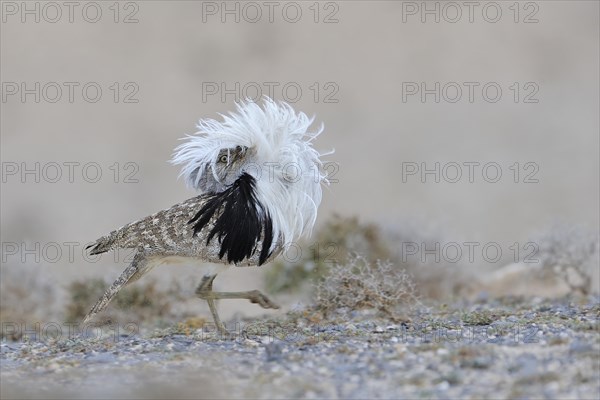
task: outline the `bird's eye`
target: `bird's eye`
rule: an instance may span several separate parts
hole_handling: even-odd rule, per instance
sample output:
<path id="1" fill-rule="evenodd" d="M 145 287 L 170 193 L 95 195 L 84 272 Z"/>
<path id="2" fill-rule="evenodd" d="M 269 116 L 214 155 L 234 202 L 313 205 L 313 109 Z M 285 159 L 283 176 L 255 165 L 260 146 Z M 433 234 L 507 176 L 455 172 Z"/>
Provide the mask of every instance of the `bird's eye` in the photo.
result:
<path id="1" fill-rule="evenodd" d="M 226 154 L 219 156 L 219 162 L 223 163 L 227 163 L 228 161 L 228 156 Z"/>

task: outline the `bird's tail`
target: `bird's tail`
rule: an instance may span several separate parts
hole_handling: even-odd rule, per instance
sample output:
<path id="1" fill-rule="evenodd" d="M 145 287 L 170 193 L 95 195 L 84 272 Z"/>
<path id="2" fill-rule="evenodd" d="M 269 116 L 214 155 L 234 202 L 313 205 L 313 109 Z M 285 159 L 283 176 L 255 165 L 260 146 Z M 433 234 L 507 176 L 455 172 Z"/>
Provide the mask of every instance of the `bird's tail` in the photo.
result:
<path id="1" fill-rule="evenodd" d="M 132 262 L 122 273 L 116 281 L 107 289 L 103 295 L 92 308 L 85 317 L 83 321 L 84 324 L 88 322 L 98 313 L 105 309 L 110 302 L 118 293 L 126 285 L 135 281 L 149 270 L 145 268 L 147 261 L 144 254 L 141 251 L 136 254 Z"/>
<path id="2" fill-rule="evenodd" d="M 103 253 L 108 251 L 116 247 L 118 235 L 118 231 L 114 231 L 109 234 L 100 238 L 93 243 L 87 246 L 85 250 L 89 249 L 90 255 L 94 255 Z"/>

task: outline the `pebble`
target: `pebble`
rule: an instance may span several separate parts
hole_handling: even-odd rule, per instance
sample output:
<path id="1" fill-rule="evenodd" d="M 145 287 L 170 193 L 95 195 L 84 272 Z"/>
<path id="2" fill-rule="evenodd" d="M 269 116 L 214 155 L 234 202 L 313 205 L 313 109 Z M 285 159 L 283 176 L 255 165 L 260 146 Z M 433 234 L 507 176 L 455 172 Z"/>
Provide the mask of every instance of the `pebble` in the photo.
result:
<path id="1" fill-rule="evenodd" d="M 417 312 L 412 322 L 402 326 L 375 318 L 373 314 L 355 313 L 343 324 L 320 322 L 318 327 L 307 326 L 294 333 L 293 339 L 264 336 L 235 337 L 230 340 L 197 335 L 167 334 L 158 337 L 128 336 L 101 340 L 79 337 L 63 342 L 25 341 L 0 343 L 0 363 L 4 393 L 22 393 L 24 397 L 62 397 L 65 390 L 75 393 L 92 393 L 102 397 L 194 397 L 235 398 L 250 397 L 273 398 L 291 397 L 316 398 L 511 398 L 594 398 L 600 389 L 596 367 L 600 359 L 600 334 L 598 330 L 578 329 L 574 321 L 597 321 L 598 299 L 594 298 L 585 307 L 561 303 L 519 304 L 508 316 L 506 308 L 495 310 L 490 304 L 468 305 L 464 308 L 503 315 L 487 326 L 465 326 L 461 321 L 461 311 L 446 310 L 438 316 L 429 312 Z M 537 341 L 524 342 L 523 336 L 535 331 Z M 161 385 L 172 388 L 168 392 L 156 391 Z M 513 329 L 518 324 L 520 331 Z"/>

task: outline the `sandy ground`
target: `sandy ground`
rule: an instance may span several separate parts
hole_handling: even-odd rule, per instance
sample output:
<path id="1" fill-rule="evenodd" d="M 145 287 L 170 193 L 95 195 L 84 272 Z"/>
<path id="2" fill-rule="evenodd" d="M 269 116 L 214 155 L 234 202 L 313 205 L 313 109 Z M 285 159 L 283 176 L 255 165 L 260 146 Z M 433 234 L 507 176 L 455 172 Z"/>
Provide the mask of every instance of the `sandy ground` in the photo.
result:
<path id="1" fill-rule="evenodd" d="M 337 321 L 314 322 L 290 313 L 286 319 L 245 321 L 228 324 L 232 335 L 227 338 L 217 335 L 210 325 L 197 329 L 170 328 L 155 331 L 147 336 L 89 330 L 88 335 L 74 335 L 55 341 L 40 335 L 27 341 L 1 343 L 2 398 L 343 398 L 562 398 L 585 399 L 597 398 L 600 391 L 600 298 L 591 297 L 587 299 L 546 301 L 539 298 L 437 306 L 412 313 L 410 322 L 395 323 L 377 318 L 370 313 L 344 312 Z"/>

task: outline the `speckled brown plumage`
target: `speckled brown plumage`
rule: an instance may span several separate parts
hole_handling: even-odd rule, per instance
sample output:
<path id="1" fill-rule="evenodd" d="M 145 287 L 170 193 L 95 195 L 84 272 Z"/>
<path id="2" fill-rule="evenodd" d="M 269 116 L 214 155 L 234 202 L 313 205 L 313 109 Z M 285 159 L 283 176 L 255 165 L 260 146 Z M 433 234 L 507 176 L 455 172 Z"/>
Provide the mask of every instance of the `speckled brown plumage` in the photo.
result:
<path id="1" fill-rule="evenodd" d="M 161 257 L 176 256 L 196 258 L 209 262 L 223 263 L 223 261 L 219 256 L 220 247 L 217 238 L 213 238 L 207 246 L 206 242 L 212 222 L 198 234 L 194 236 L 194 228 L 188 223 L 204 204 L 203 195 L 192 198 L 142 219 L 128 224 L 97 240 L 91 247 L 91 254 L 99 254 L 117 248 L 137 248 L 148 257 Z M 255 251 L 252 257 L 241 263 L 236 266 L 253 266 L 258 265 L 258 252 Z M 269 257 L 269 261 L 279 253 L 275 252 Z M 262 244 L 260 241 L 256 247 L 260 248 Z"/>
<path id="2" fill-rule="evenodd" d="M 216 236 L 207 244 L 208 233 L 213 225 L 214 219 L 198 233 L 194 235 L 194 227 L 188 223 L 205 204 L 205 197 L 200 195 L 139 220 L 128 224 L 100 238 L 94 243 L 89 246 L 91 254 L 98 254 L 119 248 L 135 248 L 137 251 L 131 264 L 107 290 L 85 317 L 84 322 L 88 321 L 96 314 L 102 311 L 112 299 L 124 286 L 137 280 L 150 271 L 153 267 L 162 263 L 169 263 L 170 259 L 181 257 L 189 258 L 193 262 L 200 263 L 204 262 L 225 263 L 224 259 L 219 257 L 220 245 Z M 259 241 L 252 256 L 235 266 L 254 266 L 258 265 L 260 249 L 263 241 Z M 277 256 L 282 250 L 280 242 L 266 262 Z"/>

